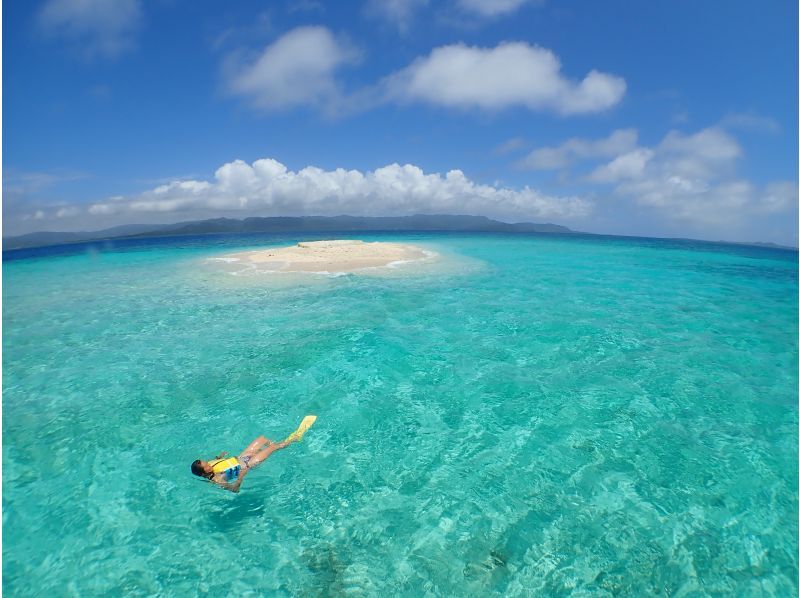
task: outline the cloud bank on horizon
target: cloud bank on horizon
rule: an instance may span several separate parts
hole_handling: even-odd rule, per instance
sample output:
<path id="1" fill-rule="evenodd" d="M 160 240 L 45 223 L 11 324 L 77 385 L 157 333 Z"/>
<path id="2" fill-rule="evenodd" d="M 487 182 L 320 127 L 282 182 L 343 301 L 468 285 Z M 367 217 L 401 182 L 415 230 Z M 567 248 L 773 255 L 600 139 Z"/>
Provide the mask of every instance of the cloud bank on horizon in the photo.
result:
<path id="1" fill-rule="evenodd" d="M 135 0 L 46 0 L 10 6 L 7 53 L 15 80 L 8 89 L 11 148 L 4 172 L 4 233 L 88 229 L 127 223 L 165 222 L 218 216 L 448 213 L 483 215 L 508 221 L 552 221 L 588 231 L 741 240 L 770 240 L 797 245 L 796 112 L 779 101 L 787 92 L 780 61 L 767 57 L 769 44 L 731 45 L 722 36 L 693 45 L 692 38 L 659 37 L 649 22 L 677 30 L 703 7 L 634 7 L 628 20 L 590 5 L 578 13 L 541 0 L 364 0 L 333 14 L 325 4 L 311 0 L 286 0 L 258 10 L 240 5 L 189 11 L 170 3 L 155 6 Z M 750 25 L 757 38 L 784 41 L 757 19 L 787 20 L 777 7 L 755 15 L 730 7 L 713 12 L 717 20 Z M 721 62 L 699 50 L 714 41 L 729 52 Z M 213 175 L 170 177 L 169 172 L 208 172 L 218 165 Z M 33 93 L 50 80 L 60 82 L 53 93 Z M 624 29 L 624 21 L 642 24 L 642 37 Z M 130 185 L 130 181 L 156 178 L 167 183 Z M 744 62 L 735 53 L 755 49 Z"/>
<path id="2" fill-rule="evenodd" d="M 107 224 L 135 221 L 144 223 L 167 214 L 172 219 L 185 219 L 189 217 L 210 217 L 220 213 L 242 217 L 254 215 L 404 215 L 417 213 L 438 214 L 472 214 L 518 219 L 567 219 L 585 216 L 591 212 L 592 203 L 579 197 L 551 197 L 527 187 L 517 190 L 475 183 L 457 169 L 443 175 L 438 173 L 426 174 L 418 166 L 393 164 L 365 173 L 340 168 L 330 171 L 311 166 L 293 172 L 277 160 L 266 158 L 248 164 L 239 159 L 218 168 L 212 181 L 196 180 L 173 181 L 132 197 L 116 197 L 82 206 L 59 206 L 40 208 L 23 215 L 23 219 L 50 223 L 61 220 L 67 223 L 76 221 L 85 222 L 95 218 Z"/>
<path id="3" fill-rule="evenodd" d="M 46 225 L 55 230 L 66 230 L 95 221 L 98 227 L 127 223 L 170 222 L 195 218 L 294 215 L 405 215 L 418 213 L 483 215 L 509 221 L 585 222 L 601 200 L 596 196 L 550 196 L 528 186 L 518 189 L 472 182 L 460 169 L 442 173 L 425 173 L 419 166 L 392 164 L 367 172 L 341 168 L 327 171 L 312 165 L 293 172 L 276 159 L 264 158 L 250 164 L 238 159 L 218 167 L 212 180 L 185 179 L 172 181 L 132 196 L 116 196 L 105 200 L 77 205 L 39 206 L 18 216 L 24 222 Z M 735 163 L 742 151 L 735 138 L 716 126 L 688 135 L 673 130 L 654 148 L 637 146 L 637 132 L 631 129 L 615 131 L 602 140 L 570 139 L 555 148 L 538 148 L 518 162 L 521 167 L 561 170 L 581 161 L 602 158 L 602 163 L 580 176 L 586 180 L 610 186 L 615 196 L 658 214 L 660 218 L 686 224 L 733 230 L 755 219 L 792 214 L 796 209 L 798 189 L 794 181 L 779 181 L 760 187 L 736 176 Z"/>

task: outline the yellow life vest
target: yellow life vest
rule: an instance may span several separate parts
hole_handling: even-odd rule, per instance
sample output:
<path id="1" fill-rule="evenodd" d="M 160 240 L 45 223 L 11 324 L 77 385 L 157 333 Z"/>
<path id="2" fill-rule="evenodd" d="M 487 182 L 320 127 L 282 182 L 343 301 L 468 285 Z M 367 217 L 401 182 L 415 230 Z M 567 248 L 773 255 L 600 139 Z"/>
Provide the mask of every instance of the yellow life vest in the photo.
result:
<path id="1" fill-rule="evenodd" d="M 227 482 L 230 482 L 238 478 L 240 471 L 240 465 L 237 458 L 233 457 L 222 459 L 218 459 L 209 461 L 214 475 L 222 474 Z"/>

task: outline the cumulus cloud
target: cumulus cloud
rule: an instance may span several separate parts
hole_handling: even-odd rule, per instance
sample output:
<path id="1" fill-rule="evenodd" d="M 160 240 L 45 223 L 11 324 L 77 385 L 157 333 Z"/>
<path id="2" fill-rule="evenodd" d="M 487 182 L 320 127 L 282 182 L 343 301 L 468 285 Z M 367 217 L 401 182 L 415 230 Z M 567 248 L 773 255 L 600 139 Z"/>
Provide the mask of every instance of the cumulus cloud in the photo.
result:
<path id="1" fill-rule="evenodd" d="M 559 58 L 549 50 L 521 42 L 507 42 L 490 49 L 457 44 L 435 48 L 429 55 L 418 58 L 409 65 L 371 85 L 346 93 L 336 75 L 341 67 L 358 61 L 359 55 L 349 43 L 337 38 L 323 26 L 308 26 L 289 31 L 249 61 L 230 56 L 225 71 L 228 92 L 248 98 L 254 106 L 266 110 L 279 110 L 299 106 L 319 107 L 331 115 L 361 110 L 384 103 L 405 103 L 421 102 L 445 107 L 498 110 L 515 107 L 552 111 L 565 115 L 603 111 L 617 104 L 625 93 L 626 83 L 622 78 L 592 70 L 582 80 L 574 81 L 562 75 Z"/>
<path id="2" fill-rule="evenodd" d="M 617 104 L 625 93 L 626 83 L 622 78 L 593 70 L 580 81 L 574 81 L 562 76 L 559 58 L 549 50 L 522 42 L 505 42 L 493 48 L 485 48 L 456 44 L 436 48 L 427 56 L 419 58 L 407 67 L 388 77 L 385 82 L 387 98 L 401 103 L 420 102 L 454 108 L 476 108 L 488 110 L 498 110 L 513 107 L 522 107 L 535 110 L 551 110 L 565 115 L 603 111 Z"/>
<path id="3" fill-rule="evenodd" d="M 742 150 L 735 138 L 719 127 L 710 127 L 690 135 L 677 131 L 670 131 L 657 148 L 660 157 L 667 165 L 669 170 L 682 176 L 710 178 L 732 169 L 737 158 L 741 156 Z"/>
<path id="4" fill-rule="evenodd" d="M 511 14 L 525 4 L 530 2 L 530 0 L 458 0 L 459 7 L 466 12 L 472 13 L 482 17 L 494 17 Z"/>
<path id="5" fill-rule="evenodd" d="M 792 182 L 775 182 L 762 187 L 737 177 L 736 165 L 743 152 L 737 140 L 720 127 L 710 127 L 691 134 L 675 131 L 669 132 L 659 144 L 651 148 L 637 147 L 594 169 L 588 176 L 588 180 L 615 185 L 615 194 L 631 199 L 638 205 L 658 210 L 671 218 L 695 225 L 717 228 L 743 226 L 750 220 L 795 209 L 797 205 L 797 185 Z"/>
<path id="6" fill-rule="evenodd" d="M 600 158 L 617 156 L 635 148 L 637 144 L 638 134 L 635 129 L 621 129 L 613 131 L 607 138 L 596 140 L 589 140 L 578 138 L 572 138 L 555 147 L 544 147 L 534 150 L 516 164 L 521 168 L 537 170 L 552 170 L 565 168 L 577 160 L 591 158 Z"/>
<path id="7" fill-rule="evenodd" d="M 369 0 L 366 6 L 367 14 L 381 19 L 393 25 L 402 32 L 406 32 L 413 19 L 415 12 L 428 4 L 428 0 Z"/>
<path id="8" fill-rule="evenodd" d="M 647 164 L 652 158 L 654 154 L 652 150 L 645 148 L 636 148 L 636 149 L 618 156 L 608 163 L 601 166 L 596 169 L 589 175 L 588 179 L 595 182 L 601 182 L 606 183 L 615 181 L 626 178 L 634 178 L 642 174 Z"/>
<path id="9" fill-rule="evenodd" d="M 367 15 L 379 18 L 394 26 L 401 32 L 406 32 L 418 11 L 430 4 L 429 0 L 368 0 L 365 9 Z M 510 15 L 526 4 L 541 4 L 544 0 L 454 0 L 452 5 L 460 15 L 469 17 L 473 20 L 485 20 Z"/>
<path id="10" fill-rule="evenodd" d="M 293 29 L 268 46 L 254 60 L 244 61 L 232 58 L 226 67 L 227 87 L 231 93 L 247 97 L 258 109 L 277 110 L 298 106 L 316 106 L 328 109 L 342 102 L 343 94 L 335 76 L 336 71 L 345 65 L 352 64 L 358 60 L 358 52 L 348 43 L 335 37 L 327 28 L 319 26 L 309 26 Z"/>
<path id="11" fill-rule="evenodd" d="M 249 164 L 239 160 L 221 165 L 211 181 L 195 180 L 174 181 L 134 196 L 113 198 L 83 206 L 57 206 L 35 217 L 53 222 L 55 227 L 64 229 L 59 220 L 80 216 L 82 228 L 87 226 L 86 218 L 94 218 L 106 225 L 133 222 L 169 221 L 225 215 L 233 217 L 290 215 L 405 215 L 419 213 L 435 214 L 440 213 L 485 215 L 492 217 L 516 219 L 570 219 L 588 215 L 592 209 L 591 202 L 579 197 L 557 197 L 546 195 L 532 188 L 513 189 L 475 183 L 459 170 L 452 170 L 444 174 L 423 172 L 418 166 L 393 164 L 367 172 L 339 168 L 328 171 L 312 166 L 293 172 L 275 159 L 261 159 Z"/>
<path id="12" fill-rule="evenodd" d="M 798 187 L 794 181 L 775 181 L 761 185 L 744 179 L 736 171 L 744 152 L 738 140 L 720 124 L 690 133 L 674 130 L 667 133 L 661 141 L 651 146 L 639 145 L 636 129 L 619 129 L 600 139 L 571 138 L 556 146 L 536 148 L 517 165 L 536 170 L 577 170 L 576 182 L 600 185 L 595 193 L 601 194 L 604 186 L 610 191 L 605 202 L 596 204 L 596 213 L 601 213 L 612 205 L 622 219 L 635 215 L 650 220 L 649 226 L 666 234 L 697 235 L 707 238 L 753 240 L 766 235 L 774 239 L 779 236 L 783 242 L 796 243 L 796 214 L 798 206 Z"/>
<path id="13" fill-rule="evenodd" d="M 89 57 L 113 57 L 133 47 L 135 42 L 135 35 L 139 28 L 141 17 L 141 0 L 48 0 L 42 7 L 38 14 L 38 24 L 46 34 L 67 39 L 81 46 Z"/>
<path id="14" fill-rule="evenodd" d="M 649 177 L 657 173 L 662 174 L 664 178 L 679 187 L 695 190 L 708 187 L 712 181 L 732 177 L 735 173 L 735 163 L 742 153 L 740 145 L 733 137 L 722 129 L 717 127 L 710 127 L 690 135 L 675 131 L 670 131 L 655 148 L 636 148 L 621 154 L 608 163 L 597 168 L 588 176 L 589 180 L 610 183 L 617 183 Z"/>

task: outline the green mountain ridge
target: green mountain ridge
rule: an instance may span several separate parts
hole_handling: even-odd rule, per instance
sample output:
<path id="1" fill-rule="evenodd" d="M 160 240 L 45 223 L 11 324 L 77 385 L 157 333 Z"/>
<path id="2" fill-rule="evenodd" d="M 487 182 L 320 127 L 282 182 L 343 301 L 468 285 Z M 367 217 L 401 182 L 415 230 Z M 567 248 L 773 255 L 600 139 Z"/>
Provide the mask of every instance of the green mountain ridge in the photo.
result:
<path id="1" fill-rule="evenodd" d="M 480 216 L 458 215 L 417 215 L 408 216 L 366 217 L 349 216 L 253 217 L 242 219 L 219 218 L 162 225 L 124 225 L 96 231 L 68 232 L 37 232 L 3 238 L 3 250 L 39 247 L 96 240 L 223 233 L 272 232 L 276 233 L 297 232 L 404 231 L 501 232 L 552 233 L 575 233 L 571 229 L 557 224 L 524 222 L 518 223 L 507 223 Z"/>

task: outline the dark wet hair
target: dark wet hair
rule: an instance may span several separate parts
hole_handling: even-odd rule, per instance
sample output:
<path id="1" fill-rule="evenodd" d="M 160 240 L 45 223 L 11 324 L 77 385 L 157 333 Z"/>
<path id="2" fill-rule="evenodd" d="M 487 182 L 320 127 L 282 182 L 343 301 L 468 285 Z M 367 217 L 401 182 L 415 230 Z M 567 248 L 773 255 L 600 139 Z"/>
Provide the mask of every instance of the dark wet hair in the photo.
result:
<path id="1" fill-rule="evenodd" d="M 192 473 L 198 476 L 207 478 L 210 477 L 204 470 L 201 459 L 196 459 L 191 465 L 191 469 Z"/>

